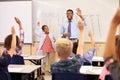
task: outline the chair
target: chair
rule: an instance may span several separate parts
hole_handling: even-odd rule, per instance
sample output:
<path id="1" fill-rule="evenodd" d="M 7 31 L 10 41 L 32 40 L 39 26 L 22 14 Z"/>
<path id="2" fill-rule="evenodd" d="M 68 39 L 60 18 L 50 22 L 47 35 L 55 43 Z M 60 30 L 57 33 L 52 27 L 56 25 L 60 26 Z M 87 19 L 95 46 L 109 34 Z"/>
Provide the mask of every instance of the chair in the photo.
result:
<path id="1" fill-rule="evenodd" d="M 25 64 L 24 61 L 23 56 L 15 55 L 14 54 L 11 60 L 10 64 L 20 64 L 21 65 Z"/>
<path id="2" fill-rule="evenodd" d="M 88 66 L 92 65 L 92 64 L 88 62 L 84 62 L 83 65 Z"/>
<path id="3" fill-rule="evenodd" d="M 85 75 L 78 73 L 64 72 L 60 72 L 62 73 L 52 73 L 52 80 L 86 80 L 85 77 Z"/>
<path id="4" fill-rule="evenodd" d="M 111 76 L 112 75 L 106 75 L 105 78 L 105 80 L 113 80 Z"/>
<path id="5" fill-rule="evenodd" d="M 13 55 L 13 56 L 10 63 L 11 64 L 24 65 L 25 64 L 24 61 L 23 56 L 17 55 Z M 14 80 L 23 80 L 23 75 L 19 74 L 11 73 L 11 79 Z"/>
<path id="6" fill-rule="evenodd" d="M 104 62 L 93 61 L 92 64 L 92 66 L 100 66 L 100 67 L 104 66 Z M 100 63 L 99 65 L 97 64 Z"/>

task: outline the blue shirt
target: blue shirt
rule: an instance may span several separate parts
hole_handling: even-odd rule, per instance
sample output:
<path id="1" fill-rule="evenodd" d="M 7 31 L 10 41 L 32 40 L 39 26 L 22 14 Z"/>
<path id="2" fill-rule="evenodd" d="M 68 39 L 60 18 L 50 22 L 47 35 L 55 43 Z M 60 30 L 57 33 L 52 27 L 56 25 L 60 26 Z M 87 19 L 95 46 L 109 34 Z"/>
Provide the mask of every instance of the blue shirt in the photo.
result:
<path id="1" fill-rule="evenodd" d="M 73 19 L 71 21 L 71 34 L 70 38 L 79 38 L 79 32 L 78 25 L 78 21 L 77 21 Z M 61 37 L 64 33 L 68 33 L 68 27 L 69 21 L 67 20 L 61 27 L 61 33 L 60 31 Z M 85 27 L 87 25 L 85 20 L 84 23 Z"/>
<path id="2" fill-rule="evenodd" d="M 72 19 L 71 22 L 71 34 L 70 38 L 79 38 L 79 31 L 78 26 L 78 22 Z M 61 30 L 61 37 L 64 33 L 68 33 L 68 27 L 69 21 L 68 20 L 62 25 Z"/>
<path id="3" fill-rule="evenodd" d="M 92 59 L 94 55 L 96 49 L 94 48 L 90 48 L 88 51 L 83 53 L 83 62 L 87 62 L 91 64 L 92 64 Z M 75 57 L 75 54 L 72 54 L 68 57 L 71 59 Z"/>

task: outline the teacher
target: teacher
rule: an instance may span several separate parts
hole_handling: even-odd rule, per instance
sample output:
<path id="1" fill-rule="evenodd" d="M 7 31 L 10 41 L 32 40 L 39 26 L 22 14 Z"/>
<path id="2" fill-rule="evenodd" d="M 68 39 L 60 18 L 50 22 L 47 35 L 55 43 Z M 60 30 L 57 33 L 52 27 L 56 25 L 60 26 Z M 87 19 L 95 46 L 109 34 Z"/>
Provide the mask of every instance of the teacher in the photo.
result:
<path id="1" fill-rule="evenodd" d="M 72 9 L 68 9 L 66 12 L 67 20 L 66 22 L 62 24 L 61 29 L 60 33 L 61 31 L 61 37 L 63 38 L 67 38 L 73 42 L 73 53 L 77 54 L 76 53 L 76 51 L 78 44 L 79 32 L 78 25 L 78 21 L 74 19 L 73 20 L 74 13 Z M 84 18 L 80 9 L 78 8 L 75 10 L 78 11 L 76 13 L 79 17 L 81 21 L 82 19 L 82 21 L 86 27 L 86 22 Z"/>

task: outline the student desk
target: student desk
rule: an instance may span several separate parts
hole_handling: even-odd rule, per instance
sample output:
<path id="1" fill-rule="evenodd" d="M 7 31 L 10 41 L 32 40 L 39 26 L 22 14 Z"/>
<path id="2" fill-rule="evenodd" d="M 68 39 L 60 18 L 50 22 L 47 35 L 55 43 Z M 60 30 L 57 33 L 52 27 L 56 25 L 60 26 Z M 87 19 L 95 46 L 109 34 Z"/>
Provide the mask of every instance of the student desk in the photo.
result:
<path id="1" fill-rule="evenodd" d="M 92 65 L 95 66 L 103 66 L 104 65 L 104 61 L 103 57 L 94 56 L 92 60 Z"/>
<path id="2" fill-rule="evenodd" d="M 84 74 L 93 75 L 100 75 L 102 72 L 102 67 L 89 66 L 81 66 L 80 71 L 80 73 Z"/>
<path id="3" fill-rule="evenodd" d="M 34 55 L 30 56 L 23 56 L 24 58 L 24 60 L 28 60 L 34 64 L 37 65 L 41 65 L 41 60 L 47 56 Z"/>
<path id="4" fill-rule="evenodd" d="M 88 66 L 81 66 L 80 71 L 80 73 L 85 74 L 87 78 L 87 80 L 100 80 L 98 79 L 99 77 L 99 76 L 102 72 L 102 67 Z"/>
<path id="5" fill-rule="evenodd" d="M 28 75 L 28 80 L 35 80 L 35 76 L 34 75 L 35 71 L 39 69 L 41 67 L 37 65 L 9 65 L 8 67 L 8 71 L 12 74 L 13 73 L 21 75 Z M 37 79 L 39 76 L 40 75 L 37 75 Z"/>
<path id="6" fill-rule="evenodd" d="M 40 55 L 42 56 L 38 55 L 33 55 L 31 56 L 23 56 L 24 58 L 24 60 L 28 60 L 34 64 L 37 65 L 41 65 L 42 63 L 41 64 L 42 61 L 41 60 L 47 56 L 44 56 Z M 37 72 L 40 76 L 42 73 L 41 66 L 40 68 Z"/>

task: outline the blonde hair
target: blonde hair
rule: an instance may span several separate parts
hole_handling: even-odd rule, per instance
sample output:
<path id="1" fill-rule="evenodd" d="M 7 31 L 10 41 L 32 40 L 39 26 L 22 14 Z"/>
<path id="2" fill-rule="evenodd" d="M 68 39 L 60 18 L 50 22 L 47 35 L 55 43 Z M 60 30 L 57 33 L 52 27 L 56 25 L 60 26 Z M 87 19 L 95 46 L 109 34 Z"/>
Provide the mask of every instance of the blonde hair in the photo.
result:
<path id="1" fill-rule="evenodd" d="M 58 53 L 62 56 L 59 57 L 66 57 L 66 58 L 72 53 L 72 49 L 73 45 L 72 41 L 69 40 L 64 38 L 62 38 L 58 39 L 55 43 L 55 47 L 57 52 Z"/>

